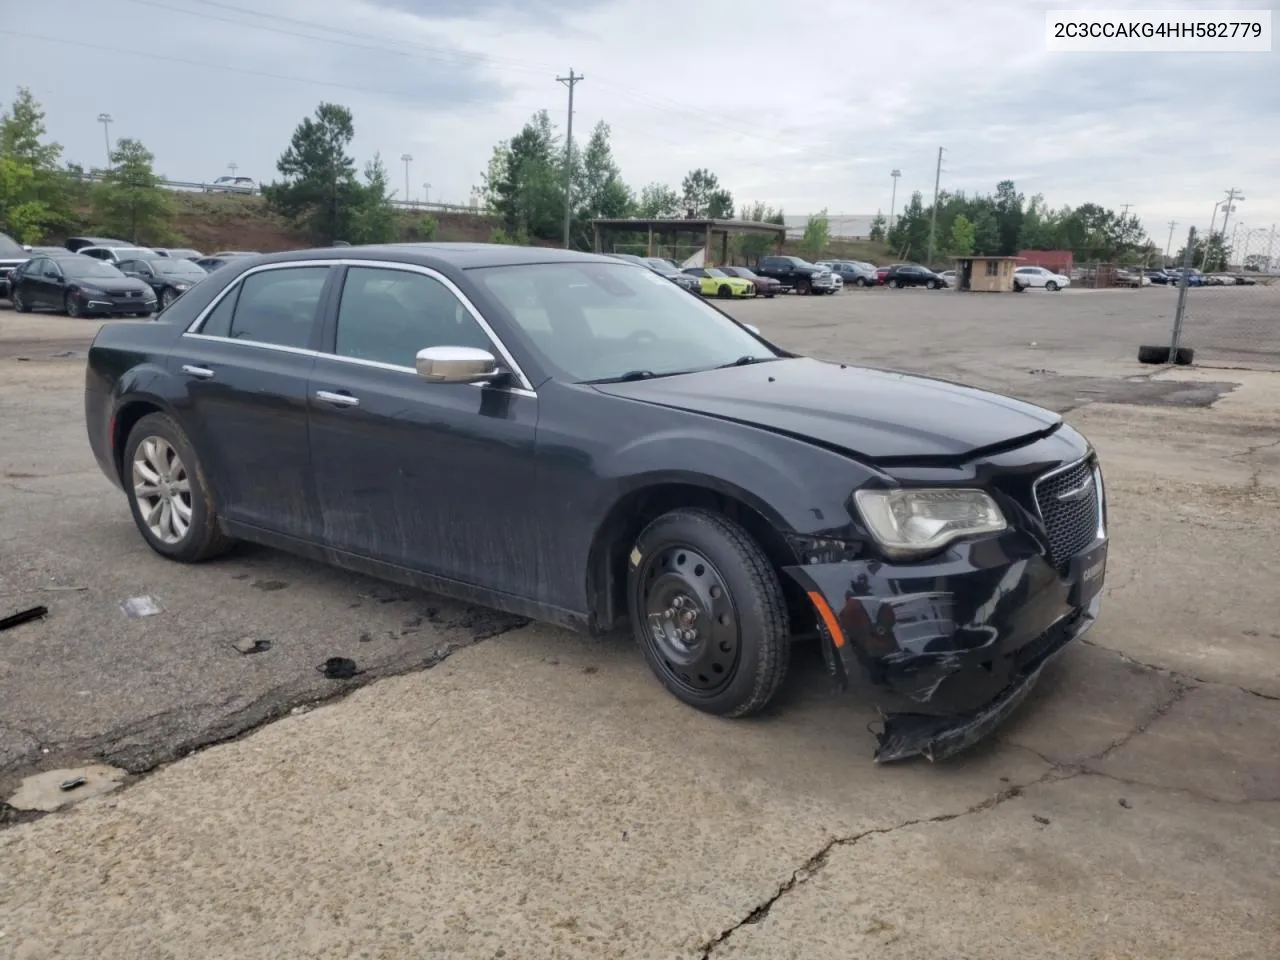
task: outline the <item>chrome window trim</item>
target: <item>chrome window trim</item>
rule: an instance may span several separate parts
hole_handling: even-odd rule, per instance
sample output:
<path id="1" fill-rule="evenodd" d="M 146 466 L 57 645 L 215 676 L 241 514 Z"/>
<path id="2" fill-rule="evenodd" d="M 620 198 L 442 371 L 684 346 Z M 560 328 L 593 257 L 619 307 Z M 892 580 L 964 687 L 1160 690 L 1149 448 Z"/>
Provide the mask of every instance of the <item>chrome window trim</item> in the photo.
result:
<path id="1" fill-rule="evenodd" d="M 537 397 L 532 383 L 488 322 L 464 293 L 447 277 L 430 267 L 391 261 L 337 258 L 333 259 L 303 260 L 264 264 L 251 267 L 229 284 L 201 311 L 181 336 L 210 341 L 243 344 L 259 348 L 327 359 L 418 376 L 416 368 L 344 356 L 333 353 L 266 343 L 252 340 L 206 335 L 198 332 L 219 304 L 251 275 L 271 270 L 307 267 L 327 267 L 342 266 L 397 270 L 422 274 L 439 282 L 456 297 L 490 340 L 519 382 L 519 387 L 496 388 L 516 395 Z M 478 383 L 470 386 L 482 388 L 489 385 Z"/>

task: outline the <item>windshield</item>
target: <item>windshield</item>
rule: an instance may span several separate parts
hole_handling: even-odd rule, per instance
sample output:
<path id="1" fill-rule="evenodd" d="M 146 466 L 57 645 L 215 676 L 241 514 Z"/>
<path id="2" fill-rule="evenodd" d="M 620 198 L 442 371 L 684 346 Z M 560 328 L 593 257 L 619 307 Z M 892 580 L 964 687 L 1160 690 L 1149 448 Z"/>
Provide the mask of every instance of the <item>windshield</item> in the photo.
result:
<path id="1" fill-rule="evenodd" d="M 93 279 L 122 278 L 123 274 L 113 265 L 87 257 L 80 258 L 69 257 L 57 261 L 65 276 L 72 278 Z"/>
<path id="2" fill-rule="evenodd" d="M 713 277 L 725 277 L 730 275 L 717 268 L 706 268 L 706 275 Z"/>
<path id="3" fill-rule="evenodd" d="M 198 279 L 206 275 L 206 272 L 194 263 L 186 260 L 158 260 L 149 262 L 156 273 L 160 275 Z"/>
<path id="4" fill-rule="evenodd" d="M 742 361 L 775 359 L 775 352 L 725 315 L 651 272 L 626 265 L 586 262 L 491 267 L 471 271 L 479 283 L 492 295 L 551 367 L 559 371 L 563 379 L 578 382 L 618 378 L 633 372 L 661 376 L 715 367 Z"/>
<path id="5" fill-rule="evenodd" d="M 750 279 L 756 277 L 756 275 L 751 269 L 744 267 L 733 267 L 733 273 L 737 276 L 746 279 Z"/>
<path id="6" fill-rule="evenodd" d="M 0 255 L 9 258 L 30 255 L 19 244 L 6 234 L 0 232 Z"/>

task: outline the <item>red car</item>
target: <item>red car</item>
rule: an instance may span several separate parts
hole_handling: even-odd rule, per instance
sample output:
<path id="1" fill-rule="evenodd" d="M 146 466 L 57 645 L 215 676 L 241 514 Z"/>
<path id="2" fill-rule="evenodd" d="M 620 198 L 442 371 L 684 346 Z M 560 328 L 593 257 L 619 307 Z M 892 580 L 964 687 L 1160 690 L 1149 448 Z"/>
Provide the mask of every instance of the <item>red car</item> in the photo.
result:
<path id="1" fill-rule="evenodd" d="M 886 277 L 890 269 L 888 265 L 877 267 L 875 276 L 877 285 L 884 285 Z"/>
<path id="2" fill-rule="evenodd" d="M 747 267 L 727 266 L 721 266 L 717 268 L 731 276 L 752 281 L 754 285 L 757 296 L 771 298 L 777 295 L 781 289 L 781 283 L 776 279 L 757 275 Z"/>

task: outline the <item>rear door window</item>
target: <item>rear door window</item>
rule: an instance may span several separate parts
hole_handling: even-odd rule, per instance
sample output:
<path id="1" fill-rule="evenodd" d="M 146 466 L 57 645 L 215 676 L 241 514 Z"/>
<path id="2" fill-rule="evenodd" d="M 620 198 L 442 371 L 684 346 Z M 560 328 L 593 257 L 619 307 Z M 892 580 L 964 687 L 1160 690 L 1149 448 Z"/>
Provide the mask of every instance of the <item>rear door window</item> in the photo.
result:
<path id="1" fill-rule="evenodd" d="M 248 276 L 241 283 L 230 320 L 227 334 L 230 338 L 306 350 L 310 346 L 322 293 L 329 271 L 328 266 L 300 266 L 262 271 Z M 206 325 L 201 332 L 220 336 Z"/>

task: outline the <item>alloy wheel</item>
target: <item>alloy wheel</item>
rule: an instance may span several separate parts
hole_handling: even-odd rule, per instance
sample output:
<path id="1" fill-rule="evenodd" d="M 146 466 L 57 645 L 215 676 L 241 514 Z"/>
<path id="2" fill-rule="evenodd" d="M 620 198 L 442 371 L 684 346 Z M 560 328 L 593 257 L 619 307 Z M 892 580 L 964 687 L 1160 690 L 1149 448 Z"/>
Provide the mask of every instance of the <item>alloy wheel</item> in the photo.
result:
<path id="1" fill-rule="evenodd" d="M 69 317 L 76 318 L 80 317 L 80 309 L 73 293 L 68 292 L 65 297 L 64 302 L 65 312 Z"/>
<path id="2" fill-rule="evenodd" d="M 136 447 L 132 464 L 132 481 L 139 512 L 149 532 L 164 544 L 177 544 L 185 538 L 190 528 L 192 517 L 192 503 L 189 475 L 175 448 L 164 437 L 148 436 Z"/>

